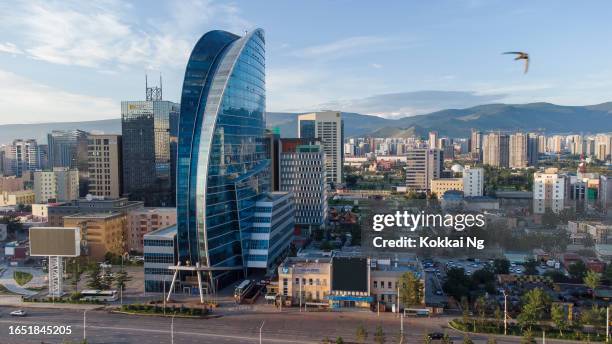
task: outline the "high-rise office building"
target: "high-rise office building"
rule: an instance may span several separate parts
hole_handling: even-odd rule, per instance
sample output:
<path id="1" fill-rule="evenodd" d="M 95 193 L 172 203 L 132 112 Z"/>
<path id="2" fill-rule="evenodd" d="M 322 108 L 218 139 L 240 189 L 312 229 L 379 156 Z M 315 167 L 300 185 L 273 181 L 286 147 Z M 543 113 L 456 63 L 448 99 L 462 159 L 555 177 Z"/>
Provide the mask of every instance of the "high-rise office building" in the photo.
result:
<path id="1" fill-rule="evenodd" d="M 205 34 L 196 44 L 188 60 L 182 92 L 180 113 L 177 167 L 177 229 L 179 262 L 183 265 L 199 266 L 206 270 L 206 281 L 213 288 L 224 286 L 237 280 L 247 273 L 247 247 L 253 227 L 257 199 L 270 190 L 270 162 L 266 152 L 265 119 L 265 42 L 263 30 L 257 29 L 241 37 L 225 31 L 212 31 Z M 188 274 L 180 274 L 184 280 L 180 283 L 189 283 Z M 124 148 L 128 144 L 124 138 Z"/>
<path id="2" fill-rule="evenodd" d="M 122 147 L 122 139 L 121 135 L 88 135 L 88 152 L 89 186 L 88 193 L 95 196 L 103 196 L 113 198 L 119 198 L 122 193 L 122 161 L 121 157 Z"/>
<path id="3" fill-rule="evenodd" d="M 327 175 L 328 184 L 333 185 L 342 183 L 342 172 L 344 156 L 344 124 L 340 112 L 334 111 L 315 112 L 298 116 L 298 121 L 299 137 L 307 139 L 312 138 L 320 140 L 326 155 Z"/>
<path id="4" fill-rule="evenodd" d="M 72 169 L 78 169 L 79 173 L 79 192 L 80 196 L 84 196 L 87 192 L 88 184 L 88 166 L 87 147 L 88 143 L 87 138 L 88 133 L 81 130 L 54 130 L 47 135 L 48 143 L 48 164 L 49 168 L 62 167 L 66 167 Z"/>
<path id="5" fill-rule="evenodd" d="M 474 197 L 483 196 L 484 182 L 484 168 L 476 168 L 468 166 L 465 166 L 463 170 L 463 191 L 465 197 Z"/>
<path id="6" fill-rule="evenodd" d="M 267 154 L 270 158 L 271 174 L 271 191 L 280 191 L 280 165 L 281 149 L 280 147 L 281 143 L 280 134 L 267 130 L 266 133 L 266 146 Z"/>
<path id="7" fill-rule="evenodd" d="M 497 167 L 509 167 L 509 135 L 497 132 L 493 132 L 483 136 L 483 162 L 485 165 L 489 165 Z"/>
<path id="8" fill-rule="evenodd" d="M 565 190 L 565 177 L 559 174 L 557 169 L 551 168 L 545 170 L 545 172 L 538 172 L 534 173 L 533 196 L 533 201 L 534 213 L 542 214 L 549 210 L 555 213 L 559 213 L 564 208 Z"/>
<path id="9" fill-rule="evenodd" d="M 443 169 L 443 155 L 442 151 L 438 149 L 422 148 L 412 148 L 407 150 L 406 155 L 406 165 L 405 169 L 406 173 L 406 185 L 408 190 L 419 192 L 428 192 L 431 188 L 431 179 L 441 178 L 441 173 Z"/>
<path id="10" fill-rule="evenodd" d="M 79 172 L 77 169 L 73 169 L 66 167 L 54 167 L 52 171 L 34 171 L 34 190 L 36 203 L 60 202 L 64 202 L 78 199 L 79 195 Z"/>
<path id="11" fill-rule="evenodd" d="M 511 135 L 509 141 L 509 167 L 514 168 L 523 168 L 527 167 L 528 163 L 528 136 L 524 133 L 518 132 Z"/>
<path id="12" fill-rule="evenodd" d="M 295 225 L 307 231 L 324 226 L 328 216 L 327 209 L 328 185 L 326 181 L 326 170 L 327 166 L 324 151 L 321 144 L 314 139 L 281 139 L 280 182 L 280 190 L 292 192 L 295 202 Z"/>
<path id="13" fill-rule="evenodd" d="M 163 101 L 161 87 L 146 87 L 146 101 L 121 101 L 122 127 L 122 158 L 123 180 L 123 194 L 134 200 L 144 201 L 147 206 L 175 206 L 175 192 L 172 180 L 172 145 L 171 129 L 177 125 L 171 121 L 178 121 L 179 104 L 169 101 Z"/>

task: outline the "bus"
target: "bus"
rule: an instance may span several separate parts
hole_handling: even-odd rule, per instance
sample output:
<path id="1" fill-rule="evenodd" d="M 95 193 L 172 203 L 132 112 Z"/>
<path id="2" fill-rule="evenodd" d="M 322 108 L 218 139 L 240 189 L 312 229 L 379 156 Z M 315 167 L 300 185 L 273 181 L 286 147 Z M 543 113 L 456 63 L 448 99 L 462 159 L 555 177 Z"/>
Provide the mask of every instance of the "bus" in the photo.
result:
<path id="1" fill-rule="evenodd" d="M 244 298 L 248 293 L 254 286 L 254 284 L 252 280 L 246 280 L 242 281 L 235 289 L 234 294 L 234 299 L 237 304 L 241 303 Z"/>
<path id="2" fill-rule="evenodd" d="M 411 308 L 408 308 L 404 309 L 404 315 L 407 316 L 427 317 L 429 316 L 429 310 L 425 308 L 426 309 Z"/>
<path id="3" fill-rule="evenodd" d="M 81 300 L 91 301 L 95 301 L 110 302 L 118 300 L 118 294 L 117 290 L 84 290 L 80 292 L 81 296 Z"/>

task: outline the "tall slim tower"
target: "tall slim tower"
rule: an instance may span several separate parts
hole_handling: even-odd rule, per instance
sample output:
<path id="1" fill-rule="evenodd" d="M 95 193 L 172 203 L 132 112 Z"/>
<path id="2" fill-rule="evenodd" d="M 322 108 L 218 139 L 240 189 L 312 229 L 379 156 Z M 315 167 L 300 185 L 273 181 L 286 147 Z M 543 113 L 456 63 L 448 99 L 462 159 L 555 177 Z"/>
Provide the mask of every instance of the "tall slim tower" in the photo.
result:
<path id="1" fill-rule="evenodd" d="M 527 157 L 528 149 L 528 138 L 526 134 L 521 132 L 516 133 L 511 135 L 509 141 L 509 167 L 514 168 L 522 168 L 527 167 L 528 163 L 528 155 Z"/>
<path id="2" fill-rule="evenodd" d="M 310 138 L 316 138 L 322 143 L 326 158 L 327 180 L 331 185 L 342 183 L 342 173 L 344 154 L 344 124 L 340 112 L 336 111 L 325 111 L 306 114 L 298 116 L 298 123 L 299 137 L 307 139 Z"/>
<path id="3" fill-rule="evenodd" d="M 123 188 L 122 192 L 133 200 L 144 201 L 146 206 L 175 206 L 175 192 L 172 180 L 172 142 L 171 129 L 177 125 L 171 121 L 178 121 L 179 104 L 162 100 L 161 76 L 160 79 L 160 87 L 150 87 L 146 79 L 146 92 L 144 101 L 121 101 L 122 127 L 122 150 Z"/>
<path id="4" fill-rule="evenodd" d="M 483 141 L 483 164 L 499 167 L 509 167 L 509 135 L 499 132 L 493 132 L 484 136 Z"/>

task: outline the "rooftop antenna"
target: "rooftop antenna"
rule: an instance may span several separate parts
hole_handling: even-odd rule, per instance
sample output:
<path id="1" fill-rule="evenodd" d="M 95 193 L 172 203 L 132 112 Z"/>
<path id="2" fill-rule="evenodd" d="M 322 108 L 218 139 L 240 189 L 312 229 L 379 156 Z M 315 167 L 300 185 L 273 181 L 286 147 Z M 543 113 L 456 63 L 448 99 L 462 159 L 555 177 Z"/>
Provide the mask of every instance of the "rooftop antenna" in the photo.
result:
<path id="1" fill-rule="evenodd" d="M 146 97 L 146 101 L 161 101 L 162 99 L 162 82 L 161 73 L 160 76 L 160 85 L 158 86 L 149 87 L 148 84 L 148 77 L 145 73 L 145 79 Z"/>

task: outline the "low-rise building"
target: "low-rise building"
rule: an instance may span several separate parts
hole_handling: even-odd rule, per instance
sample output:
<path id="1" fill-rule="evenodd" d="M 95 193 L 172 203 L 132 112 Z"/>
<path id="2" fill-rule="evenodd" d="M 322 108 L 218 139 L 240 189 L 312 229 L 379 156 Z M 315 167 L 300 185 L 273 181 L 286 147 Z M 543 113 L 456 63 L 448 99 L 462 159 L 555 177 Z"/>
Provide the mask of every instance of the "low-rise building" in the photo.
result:
<path id="1" fill-rule="evenodd" d="M 587 240 L 592 239 L 595 244 L 605 244 L 612 243 L 612 225 L 606 224 L 600 221 L 568 221 L 567 229 L 574 244 L 584 244 Z"/>
<path id="2" fill-rule="evenodd" d="M 437 179 L 432 179 L 431 184 L 431 193 L 437 195 L 440 199 L 446 191 L 455 190 L 459 191 L 463 191 L 463 178 L 435 178 Z"/>
<path id="3" fill-rule="evenodd" d="M 278 270 L 279 282 L 279 292 L 287 304 L 294 305 L 306 304 L 327 305 L 328 303 L 327 297 L 331 292 L 331 257 L 289 257 L 280 265 Z"/>
<path id="4" fill-rule="evenodd" d="M 73 201 L 60 203 L 50 204 L 48 210 L 48 218 L 49 226 L 63 226 L 63 220 L 64 216 L 82 213 L 119 212 L 125 214 L 134 209 L 142 208 L 144 203 L 140 201 L 131 201 L 127 198 L 123 198 L 111 199 L 103 197 L 90 196 L 86 198 L 82 198 Z"/>
<path id="5" fill-rule="evenodd" d="M 144 207 L 130 210 L 127 215 L 127 233 L 126 237 L 127 241 L 127 247 L 128 251 L 142 253 L 144 246 L 144 234 L 155 231 L 160 228 L 164 228 L 176 224 L 177 221 L 176 208 L 172 207 Z"/>
<path id="6" fill-rule="evenodd" d="M 332 308 L 347 308 L 356 307 L 369 308 L 373 301 L 373 297 L 370 294 L 370 259 L 359 255 L 355 255 L 339 256 L 337 255 L 332 258 L 331 294 L 327 297 Z"/>
<path id="7" fill-rule="evenodd" d="M 79 227 L 81 230 L 82 239 L 85 244 L 85 255 L 99 261 L 105 258 L 106 253 L 111 253 L 119 256 L 125 252 L 124 232 L 126 221 L 126 214 L 118 212 L 108 212 L 106 213 L 88 213 L 65 216 L 63 222 L 65 227 Z"/>
<path id="8" fill-rule="evenodd" d="M 416 259 L 372 259 L 370 276 L 371 282 L 371 294 L 375 300 L 384 308 L 390 308 L 397 303 L 397 294 L 398 282 L 401 276 L 405 273 L 412 273 L 422 281 L 422 273 Z"/>
<path id="9" fill-rule="evenodd" d="M 36 203 L 58 202 L 62 202 L 74 200 L 79 197 L 79 172 L 77 169 L 73 169 L 62 167 L 56 167 L 51 171 L 36 171 L 33 173 L 34 177 L 34 190 L 36 197 Z"/>

